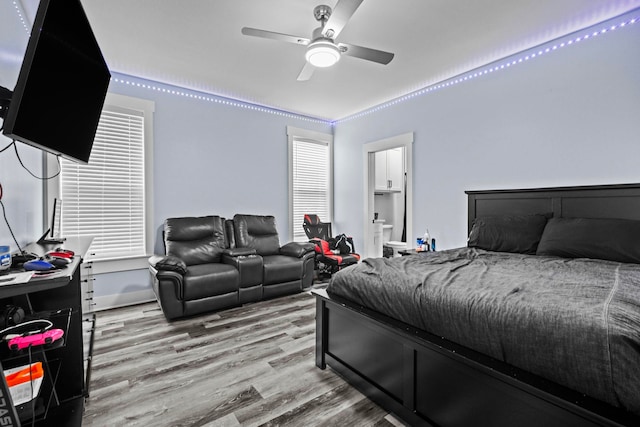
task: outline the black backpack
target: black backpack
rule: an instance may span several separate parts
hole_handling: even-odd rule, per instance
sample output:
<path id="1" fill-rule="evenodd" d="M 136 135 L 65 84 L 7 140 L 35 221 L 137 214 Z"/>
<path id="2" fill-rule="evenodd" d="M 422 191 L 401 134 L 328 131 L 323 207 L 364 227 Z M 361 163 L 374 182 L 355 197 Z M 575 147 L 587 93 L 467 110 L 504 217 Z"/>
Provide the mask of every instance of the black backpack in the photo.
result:
<path id="1" fill-rule="evenodd" d="M 353 242 L 351 238 L 346 236 L 345 234 L 340 234 L 335 237 L 329 240 L 330 249 L 338 251 L 341 254 L 349 254 L 354 252 Z"/>

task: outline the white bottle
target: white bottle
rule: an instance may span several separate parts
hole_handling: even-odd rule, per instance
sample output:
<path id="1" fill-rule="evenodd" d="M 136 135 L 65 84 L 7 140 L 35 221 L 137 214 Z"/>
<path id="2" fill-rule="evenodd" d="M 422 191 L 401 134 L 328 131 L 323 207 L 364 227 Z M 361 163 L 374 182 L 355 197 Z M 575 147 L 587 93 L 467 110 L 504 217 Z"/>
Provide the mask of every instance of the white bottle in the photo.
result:
<path id="1" fill-rule="evenodd" d="M 429 251 L 430 249 L 430 237 L 428 229 L 427 229 L 424 235 L 423 240 L 422 250 L 425 251 Z"/>

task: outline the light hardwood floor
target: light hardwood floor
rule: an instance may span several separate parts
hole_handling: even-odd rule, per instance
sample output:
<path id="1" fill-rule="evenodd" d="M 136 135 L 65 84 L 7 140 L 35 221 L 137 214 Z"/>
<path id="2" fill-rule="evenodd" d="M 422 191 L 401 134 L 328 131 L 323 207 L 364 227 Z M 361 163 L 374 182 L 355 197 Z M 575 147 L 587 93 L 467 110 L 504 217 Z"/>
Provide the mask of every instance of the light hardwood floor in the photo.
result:
<path id="1" fill-rule="evenodd" d="M 315 299 L 307 292 L 188 319 L 167 323 L 156 302 L 98 313 L 90 391 L 83 420 L 85 426 L 330 426 L 402 426 L 398 420 L 367 399 L 328 368 L 324 371 L 316 368 L 314 358 L 315 332 Z"/>

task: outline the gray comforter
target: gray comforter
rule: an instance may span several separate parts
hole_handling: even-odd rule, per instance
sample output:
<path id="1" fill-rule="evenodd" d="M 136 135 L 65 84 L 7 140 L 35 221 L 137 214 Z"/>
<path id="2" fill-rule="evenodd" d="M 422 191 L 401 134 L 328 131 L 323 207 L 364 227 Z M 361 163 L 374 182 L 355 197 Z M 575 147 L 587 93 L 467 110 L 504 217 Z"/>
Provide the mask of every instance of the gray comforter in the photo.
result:
<path id="1" fill-rule="evenodd" d="M 640 265 L 585 259 L 570 259 L 492 252 L 468 248 L 389 259 L 379 258 L 367 259 L 336 274 L 327 289 L 330 294 L 341 296 L 394 318 L 593 397 L 640 415 Z"/>

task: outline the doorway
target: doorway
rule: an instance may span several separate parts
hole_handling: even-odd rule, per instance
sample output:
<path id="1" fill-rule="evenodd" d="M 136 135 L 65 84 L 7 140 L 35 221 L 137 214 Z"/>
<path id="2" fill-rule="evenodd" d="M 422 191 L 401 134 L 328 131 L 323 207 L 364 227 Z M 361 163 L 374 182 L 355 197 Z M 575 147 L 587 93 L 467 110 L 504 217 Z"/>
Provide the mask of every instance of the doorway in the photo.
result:
<path id="1" fill-rule="evenodd" d="M 404 232 L 408 248 L 413 247 L 413 233 L 412 228 L 413 220 L 412 216 L 413 196 L 412 146 L 413 142 L 413 134 L 412 132 L 364 144 L 363 149 L 363 162 L 365 193 L 363 220 L 364 228 L 364 257 L 380 256 L 380 243 L 376 239 L 381 238 L 380 233 L 376 234 L 376 224 L 374 224 L 376 183 L 375 163 L 376 153 L 403 147 L 406 179 L 403 183 L 406 202 L 404 212 L 406 224 Z"/>

